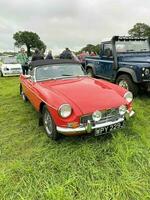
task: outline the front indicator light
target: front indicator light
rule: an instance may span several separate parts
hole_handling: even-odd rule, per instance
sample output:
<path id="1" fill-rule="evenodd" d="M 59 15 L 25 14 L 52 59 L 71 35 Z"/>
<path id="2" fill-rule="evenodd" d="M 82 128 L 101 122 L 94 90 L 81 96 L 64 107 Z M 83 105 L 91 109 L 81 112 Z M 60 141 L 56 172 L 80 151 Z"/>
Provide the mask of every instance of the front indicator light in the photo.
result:
<path id="1" fill-rule="evenodd" d="M 79 127 L 79 123 L 77 122 L 70 122 L 72 123 L 68 123 L 67 126 L 69 128 L 75 128 Z"/>

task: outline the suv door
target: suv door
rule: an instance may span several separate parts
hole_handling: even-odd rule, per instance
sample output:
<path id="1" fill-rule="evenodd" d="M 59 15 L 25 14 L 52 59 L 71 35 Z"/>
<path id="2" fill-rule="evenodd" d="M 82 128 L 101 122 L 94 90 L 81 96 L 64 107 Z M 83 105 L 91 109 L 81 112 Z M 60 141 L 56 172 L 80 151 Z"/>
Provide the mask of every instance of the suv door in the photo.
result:
<path id="1" fill-rule="evenodd" d="M 103 48 L 100 61 L 99 66 L 100 64 L 98 75 L 99 73 L 99 76 L 105 79 L 111 80 L 113 78 L 114 74 L 113 66 L 114 62 L 113 54 L 112 45 L 110 42 L 109 43 L 105 43 L 103 44 Z"/>

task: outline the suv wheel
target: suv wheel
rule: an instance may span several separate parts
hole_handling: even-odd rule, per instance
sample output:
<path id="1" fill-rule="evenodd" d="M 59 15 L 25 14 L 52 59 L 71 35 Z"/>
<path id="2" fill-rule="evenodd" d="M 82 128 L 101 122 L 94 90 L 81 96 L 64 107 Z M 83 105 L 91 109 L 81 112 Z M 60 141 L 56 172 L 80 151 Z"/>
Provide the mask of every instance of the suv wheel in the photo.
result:
<path id="1" fill-rule="evenodd" d="M 94 74 L 92 68 L 88 68 L 87 71 L 88 76 L 93 77 L 94 77 Z"/>
<path id="2" fill-rule="evenodd" d="M 138 92 L 138 88 L 137 84 L 134 83 L 129 75 L 123 74 L 124 75 L 120 75 L 117 79 L 116 82 L 119 86 L 123 87 L 128 90 L 132 92 L 134 96 L 137 96 Z"/>
<path id="3" fill-rule="evenodd" d="M 52 118 L 52 117 L 50 113 L 46 107 L 46 106 L 43 107 L 42 116 L 44 128 L 48 137 L 52 138 L 52 140 L 58 140 L 60 138 L 60 134 L 57 132 L 55 123 L 53 119 Z"/>

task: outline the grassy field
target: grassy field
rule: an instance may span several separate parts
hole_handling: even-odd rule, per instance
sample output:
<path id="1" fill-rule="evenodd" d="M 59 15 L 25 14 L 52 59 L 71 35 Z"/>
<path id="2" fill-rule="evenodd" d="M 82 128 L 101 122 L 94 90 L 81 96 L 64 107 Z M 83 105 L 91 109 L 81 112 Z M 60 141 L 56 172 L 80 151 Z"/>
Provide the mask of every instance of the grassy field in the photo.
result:
<path id="1" fill-rule="evenodd" d="M 95 138 L 90 136 L 82 137 L 65 137 L 58 142 L 52 141 L 45 134 L 43 128 L 38 126 L 38 115 L 29 102 L 24 103 L 19 95 L 19 82 L 17 77 L 13 78 L 0 78 L 0 199 L 3 200 L 82 200 L 146 200 L 150 199 L 150 96 L 144 95 L 135 99 L 134 109 L 136 113 L 135 117 L 127 123 L 127 128 L 117 132 L 111 136 Z"/>

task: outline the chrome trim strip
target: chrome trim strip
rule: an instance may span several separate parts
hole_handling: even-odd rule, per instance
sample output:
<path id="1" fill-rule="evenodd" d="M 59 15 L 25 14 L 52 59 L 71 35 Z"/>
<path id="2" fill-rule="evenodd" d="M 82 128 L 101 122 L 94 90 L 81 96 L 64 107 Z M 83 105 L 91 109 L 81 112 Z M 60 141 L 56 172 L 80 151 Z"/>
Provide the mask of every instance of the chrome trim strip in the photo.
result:
<path id="1" fill-rule="evenodd" d="M 68 133 L 74 133 L 87 132 L 87 127 L 83 127 L 73 128 L 65 128 L 57 126 L 56 128 L 58 132 L 66 134 L 65 133 L 67 134 Z M 119 118 L 119 119 L 113 122 L 106 122 L 102 124 L 98 124 L 96 125 L 91 127 L 92 130 L 98 128 L 100 128 L 111 125 L 121 122 L 125 121 L 124 120 L 124 118 Z"/>
<path id="2" fill-rule="evenodd" d="M 86 60 L 91 61 L 103 62 L 108 63 L 113 63 L 113 61 L 102 60 L 98 58 L 93 59 L 87 58 L 86 59 Z"/>

